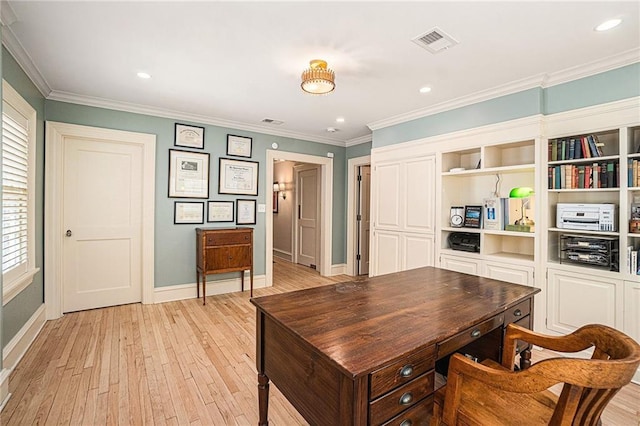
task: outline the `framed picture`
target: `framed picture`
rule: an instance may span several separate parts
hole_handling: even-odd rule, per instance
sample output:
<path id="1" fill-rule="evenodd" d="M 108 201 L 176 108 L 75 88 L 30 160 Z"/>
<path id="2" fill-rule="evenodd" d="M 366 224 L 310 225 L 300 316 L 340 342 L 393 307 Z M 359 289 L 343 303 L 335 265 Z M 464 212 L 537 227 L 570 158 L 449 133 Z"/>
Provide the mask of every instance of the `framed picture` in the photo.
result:
<path id="1" fill-rule="evenodd" d="M 236 202 L 236 224 L 240 225 L 247 224 L 256 224 L 256 200 L 250 199 L 237 199 Z"/>
<path id="2" fill-rule="evenodd" d="M 234 222 L 234 201 L 208 201 L 208 213 L 207 222 Z"/>
<path id="3" fill-rule="evenodd" d="M 174 202 L 174 224 L 204 224 L 204 202 Z"/>
<path id="4" fill-rule="evenodd" d="M 251 157 L 252 153 L 252 138 L 228 134 L 227 137 L 227 155 L 241 157 Z"/>
<path id="5" fill-rule="evenodd" d="M 465 206 L 464 227 L 471 228 L 481 228 L 482 220 L 482 206 Z"/>
<path id="6" fill-rule="evenodd" d="M 175 125 L 175 134 L 174 145 L 176 146 L 200 149 L 204 149 L 204 134 L 205 130 L 204 127 L 188 125 L 177 123 Z"/>
<path id="7" fill-rule="evenodd" d="M 178 198 L 209 198 L 209 154 L 169 149 L 169 197 Z"/>
<path id="8" fill-rule="evenodd" d="M 258 162 L 220 158 L 219 161 L 219 183 L 218 194 L 249 195 L 258 196 Z"/>
<path id="9" fill-rule="evenodd" d="M 278 213 L 278 206 L 279 208 L 278 202 L 279 198 L 278 195 L 279 193 L 275 191 L 273 191 L 273 213 Z"/>

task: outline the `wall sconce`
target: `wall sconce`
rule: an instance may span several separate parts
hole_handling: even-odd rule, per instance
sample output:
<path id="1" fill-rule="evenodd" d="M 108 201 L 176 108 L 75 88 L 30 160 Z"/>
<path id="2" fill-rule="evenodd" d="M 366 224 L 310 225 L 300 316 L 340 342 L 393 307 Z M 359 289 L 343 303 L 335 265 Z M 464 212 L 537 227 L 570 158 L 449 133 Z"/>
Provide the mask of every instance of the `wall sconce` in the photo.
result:
<path id="1" fill-rule="evenodd" d="M 285 183 L 281 183 L 275 182 L 273 185 L 273 191 L 276 193 L 281 193 L 283 199 L 286 199 L 286 187 Z"/>

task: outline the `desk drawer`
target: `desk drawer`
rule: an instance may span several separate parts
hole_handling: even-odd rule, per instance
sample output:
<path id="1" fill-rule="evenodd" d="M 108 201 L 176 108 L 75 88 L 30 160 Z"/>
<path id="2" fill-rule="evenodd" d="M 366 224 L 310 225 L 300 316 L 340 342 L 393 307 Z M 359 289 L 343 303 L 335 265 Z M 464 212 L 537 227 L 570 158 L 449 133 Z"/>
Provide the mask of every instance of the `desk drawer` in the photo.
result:
<path id="1" fill-rule="evenodd" d="M 369 415 L 370 423 L 375 425 L 380 424 L 412 406 L 412 405 L 433 393 L 434 387 L 434 370 L 430 371 L 374 401 L 370 402 L 369 411 Z"/>
<path id="2" fill-rule="evenodd" d="M 438 345 L 438 350 L 437 357 L 439 359 L 455 351 L 472 342 L 491 331 L 504 324 L 504 313 L 493 317 L 473 327 L 471 327 L 444 341 Z"/>
<path id="3" fill-rule="evenodd" d="M 390 420 L 384 423 L 382 426 L 429 426 L 433 411 L 433 396 L 429 396 L 425 400 L 421 401 L 414 406 Z"/>
<path id="4" fill-rule="evenodd" d="M 212 246 L 226 245 L 239 244 L 247 244 L 251 242 L 251 234 L 248 232 L 229 232 L 227 233 L 218 233 L 206 234 L 205 239 L 205 246 L 211 247 Z"/>
<path id="5" fill-rule="evenodd" d="M 530 299 L 528 299 L 510 308 L 505 312 L 505 324 L 507 324 L 519 321 L 526 316 L 530 314 Z"/>
<path id="6" fill-rule="evenodd" d="M 380 369 L 371 373 L 370 378 L 370 399 L 374 399 L 398 386 L 410 381 L 429 370 L 434 368 L 435 362 L 435 346 L 431 346 L 414 353 Z"/>

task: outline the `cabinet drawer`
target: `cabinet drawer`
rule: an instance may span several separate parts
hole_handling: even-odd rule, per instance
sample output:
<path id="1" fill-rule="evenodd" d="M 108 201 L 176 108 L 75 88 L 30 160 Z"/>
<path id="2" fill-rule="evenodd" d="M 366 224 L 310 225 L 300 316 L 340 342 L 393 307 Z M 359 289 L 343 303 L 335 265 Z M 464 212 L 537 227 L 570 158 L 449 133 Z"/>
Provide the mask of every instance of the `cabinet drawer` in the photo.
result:
<path id="1" fill-rule="evenodd" d="M 505 313 L 505 324 L 508 324 L 514 322 L 520 321 L 524 317 L 530 314 L 530 299 L 528 299 L 508 309 Z"/>
<path id="2" fill-rule="evenodd" d="M 205 245 L 208 246 L 230 245 L 233 244 L 247 244 L 251 242 L 251 234 L 248 232 L 228 232 L 226 233 L 211 233 L 205 235 Z"/>
<path id="3" fill-rule="evenodd" d="M 434 368 L 435 362 L 435 346 L 429 346 L 429 347 L 409 355 L 370 374 L 370 398 L 373 399 L 398 386 L 408 382 L 429 370 Z"/>
<path id="4" fill-rule="evenodd" d="M 472 342 L 491 331 L 503 325 L 505 316 L 501 314 L 493 317 L 473 327 L 467 329 L 444 341 L 438 345 L 438 351 L 437 355 L 438 359 L 455 351 Z"/>
<path id="5" fill-rule="evenodd" d="M 433 396 L 430 396 L 421 401 L 411 408 L 383 424 L 383 426 L 429 426 L 433 411 Z"/>
<path id="6" fill-rule="evenodd" d="M 371 402 L 369 408 L 369 418 L 371 424 L 379 424 L 389 419 L 403 411 L 434 392 L 434 370 L 431 371 L 384 395 L 376 400 Z"/>

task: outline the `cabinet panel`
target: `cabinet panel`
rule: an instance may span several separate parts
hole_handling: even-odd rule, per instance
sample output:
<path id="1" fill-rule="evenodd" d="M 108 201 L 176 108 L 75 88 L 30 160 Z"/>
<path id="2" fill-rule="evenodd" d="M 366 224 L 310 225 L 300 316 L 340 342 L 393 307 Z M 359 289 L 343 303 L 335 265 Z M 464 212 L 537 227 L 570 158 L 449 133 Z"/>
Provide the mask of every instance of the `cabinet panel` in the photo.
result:
<path id="1" fill-rule="evenodd" d="M 375 226 L 390 229 L 400 229 L 401 225 L 400 220 L 403 207 L 400 202 L 402 193 L 401 180 L 401 163 L 379 165 L 375 167 L 375 187 L 373 196 L 377 200 L 374 204 L 375 213 Z"/>
<path id="2" fill-rule="evenodd" d="M 434 262 L 434 239 L 432 235 L 410 234 L 402 235 L 403 250 L 402 255 L 404 262 L 404 270 L 413 269 L 426 266 L 433 266 Z"/>
<path id="3" fill-rule="evenodd" d="M 406 163 L 405 190 L 405 220 L 404 229 L 411 231 L 415 231 L 433 233 L 434 226 L 435 204 L 435 186 L 429 183 L 435 181 L 435 160 L 433 156 L 412 161 Z"/>
<path id="4" fill-rule="evenodd" d="M 479 275 L 480 265 L 480 260 L 461 258 L 463 257 L 452 256 L 441 254 L 440 265 L 441 268 L 463 273 L 475 275 Z"/>
<path id="5" fill-rule="evenodd" d="M 549 269 L 548 294 L 548 329 L 564 333 L 569 333 L 584 325 L 591 323 L 600 323 L 616 328 L 620 328 L 621 324 L 616 324 L 616 304 L 617 292 L 623 282 L 609 279 L 599 279 L 594 276 L 588 277 L 583 274 L 568 273 Z"/>
<path id="6" fill-rule="evenodd" d="M 512 283 L 533 286 L 533 277 L 534 267 L 504 263 L 499 263 L 487 261 L 484 264 L 484 271 L 483 276 Z"/>
<path id="7" fill-rule="evenodd" d="M 624 320 L 623 331 L 637 341 L 640 341 L 640 283 L 625 281 L 624 284 Z"/>
<path id="8" fill-rule="evenodd" d="M 374 234 L 375 252 L 374 267 L 375 271 L 375 275 L 381 275 L 401 271 L 401 261 L 400 248 L 401 250 L 400 234 L 394 232 L 376 231 Z"/>

